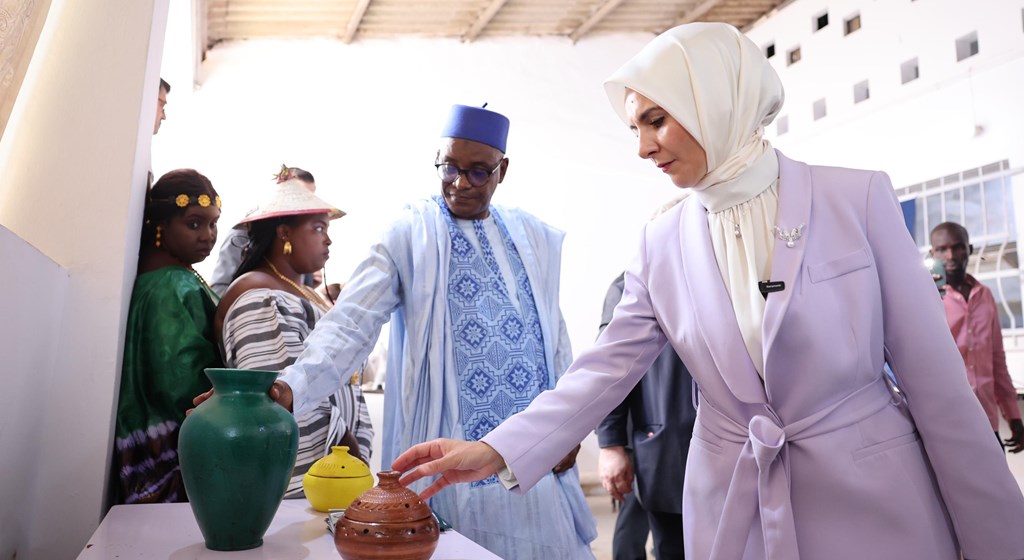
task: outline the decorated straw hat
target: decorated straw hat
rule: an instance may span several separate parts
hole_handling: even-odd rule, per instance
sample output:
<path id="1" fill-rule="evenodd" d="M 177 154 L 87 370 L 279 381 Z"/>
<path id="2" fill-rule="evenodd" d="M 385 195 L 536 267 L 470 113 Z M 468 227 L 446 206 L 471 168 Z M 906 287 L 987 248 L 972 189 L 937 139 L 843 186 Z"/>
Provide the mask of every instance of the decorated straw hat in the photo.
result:
<path id="1" fill-rule="evenodd" d="M 331 220 L 343 217 L 345 213 L 322 200 L 309 190 L 301 180 L 295 179 L 289 179 L 274 186 L 269 194 L 234 227 L 240 227 L 248 223 L 259 220 L 288 216 L 326 213 Z"/>

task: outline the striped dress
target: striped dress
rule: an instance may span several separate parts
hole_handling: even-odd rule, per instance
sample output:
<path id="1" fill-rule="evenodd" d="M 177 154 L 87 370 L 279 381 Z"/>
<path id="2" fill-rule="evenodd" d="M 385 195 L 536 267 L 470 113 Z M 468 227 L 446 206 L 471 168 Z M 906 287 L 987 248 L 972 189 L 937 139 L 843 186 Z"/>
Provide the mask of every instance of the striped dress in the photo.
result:
<path id="1" fill-rule="evenodd" d="M 309 301 L 284 291 L 262 288 L 246 291 L 234 302 L 227 312 L 223 327 L 223 340 L 226 366 L 231 368 L 279 371 L 294 362 L 303 349 L 304 341 L 324 313 Z M 359 444 L 361 454 L 367 461 L 370 457 L 373 431 L 364 397 L 358 384 L 350 383 L 341 387 L 310 412 L 296 417 L 299 428 L 299 443 L 296 463 L 285 498 L 303 498 L 302 477 L 314 462 L 329 453 L 331 445 L 338 445 L 347 428 L 351 430 Z"/>

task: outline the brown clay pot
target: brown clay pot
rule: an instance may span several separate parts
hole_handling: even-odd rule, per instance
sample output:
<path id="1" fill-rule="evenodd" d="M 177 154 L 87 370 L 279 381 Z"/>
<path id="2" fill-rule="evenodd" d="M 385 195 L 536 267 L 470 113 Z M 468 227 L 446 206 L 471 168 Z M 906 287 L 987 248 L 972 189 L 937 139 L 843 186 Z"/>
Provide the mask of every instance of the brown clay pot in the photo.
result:
<path id="1" fill-rule="evenodd" d="M 399 481 L 400 473 L 396 471 L 378 472 L 379 486 L 367 490 L 351 503 L 335 526 L 335 547 L 344 560 L 428 560 L 436 548 L 439 535 L 439 528 L 428 505 L 414 492 L 401 485 Z"/>

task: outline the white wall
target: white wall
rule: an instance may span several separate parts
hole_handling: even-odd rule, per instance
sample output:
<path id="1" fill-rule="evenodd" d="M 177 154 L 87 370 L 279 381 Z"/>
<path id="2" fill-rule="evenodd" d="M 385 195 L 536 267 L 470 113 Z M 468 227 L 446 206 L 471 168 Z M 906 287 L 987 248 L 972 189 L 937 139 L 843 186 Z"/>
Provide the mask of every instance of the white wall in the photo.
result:
<path id="1" fill-rule="evenodd" d="M 154 164 L 159 173 L 177 167 L 193 167 L 208 175 L 224 199 L 222 233 L 248 209 L 256 192 L 267 187 L 282 162 L 313 171 L 322 197 L 350 213 L 330 228 L 335 244 L 327 270 L 328 281 L 344 281 L 391 216 L 408 201 L 440 192 L 433 165 L 441 125 L 452 103 L 483 104 L 511 118 L 508 147 L 509 171 L 493 200 L 498 203 L 522 207 L 567 232 L 563 264 L 562 303 L 575 351 L 585 349 L 595 339 L 605 290 L 633 253 L 639 228 L 657 206 L 677 192 L 654 166 L 635 157 L 635 139 L 610 108 L 601 81 L 650 39 L 649 34 L 588 39 L 574 45 L 563 39 L 494 39 L 468 44 L 443 40 L 358 41 L 349 45 L 326 39 L 294 40 L 254 40 L 219 44 L 208 52 L 202 87 L 193 96 L 172 91 L 167 108 L 168 118 L 154 142 Z M 205 274 L 213 269 L 213 258 L 196 267 Z"/>
<path id="2" fill-rule="evenodd" d="M 0 146 L 0 223 L 6 228 L 3 236 L 4 280 L 0 287 L 3 321 L 0 327 L 0 352 L 5 358 L 5 404 L 0 409 L 0 558 L 57 559 L 75 557 L 99 523 L 103 510 L 121 357 L 121 341 L 127 301 L 134 277 L 153 118 L 155 113 L 160 55 L 168 0 L 108 0 L 101 2 L 54 0 Z"/>
<path id="3" fill-rule="evenodd" d="M 774 42 L 777 53 L 771 60 L 786 88 L 786 103 L 779 116 L 789 116 L 789 132 L 779 137 L 773 124 L 767 132 L 775 145 L 793 157 L 820 164 L 885 169 L 898 187 L 1008 158 L 1014 167 L 1024 163 L 1024 112 L 1019 93 L 1024 87 L 1024 0 L 973 0 L 969 8 L 960 0 L 895 0 L 882 2 L 862 0 L 802 0 L 790 4 L 749 31 L 748 36 L 761 46 Z M 973 31 L 979 33 L 979 54 L 957 63 L 955 40 Z M 917 56 L 921 78 L 901 85 L 900 63 Z M 854 105 L 853 85 L 863 80 L 869 80 L 871 98 Z M 856 13 L 861 15 L 862 29 L 844 37 L 843 20 Z M 812 120 L 812 102 L 825 97 L 829 115 L 818 121 Z M 825 29 L 812 32 L 812 17 L 827 9 L 830 23 Z M 799 44 L 803 60 L 787 66 L 786 52 Z M 975 124 L 984 128 L 975 136 Z"/>
<path id="4" fill-rule="evenodd" d="M 0 410 L 0 460 L 0 471 L 3 475 L 0 489 L 0 557 L 13 559 L 15 551 L 26 543 L 30 528 L 31 517 L 24 514 L 24 507 L 33 505 L 33 485 L 24 483 L 32 478 L 35 463 L 42 454 L 39 443 L 46 434 L 38 413 L 39 403 L 29 396 L 42 394 L 38 387 L 55 372 L 57 354 L 47 333 L 61 331 L 69 279 L 68 271 L 4 227 L 0 226 L 0 252 L 6 263 L 7 273 L 0 274 L 0 316 L 4 319 L 1 333 L 4 349 L 4 392 L 10 396 Z M 17 270 L 32 271 L 21 275 Z"/>

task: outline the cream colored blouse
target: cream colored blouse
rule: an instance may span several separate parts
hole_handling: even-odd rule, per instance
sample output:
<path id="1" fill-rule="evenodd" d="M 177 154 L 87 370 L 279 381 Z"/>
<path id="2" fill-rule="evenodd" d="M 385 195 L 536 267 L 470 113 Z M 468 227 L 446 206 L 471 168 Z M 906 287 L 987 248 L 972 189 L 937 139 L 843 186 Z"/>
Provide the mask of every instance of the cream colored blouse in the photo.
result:
<path id="1" fill-rule="evenodd" d="M 763 378 L 764 364 L 762 338 L 765 299 L 758 289 L 757 282 L 770 280 L 774 241 L 774 228 L 778 205 L 778 159 L 774 150 L 770 150 L 739 177 L 694 193 L 708 211 L 708 225 L 713 248 L 721 275 L 732 304 L 743 340 L 757 372 Z"/>

